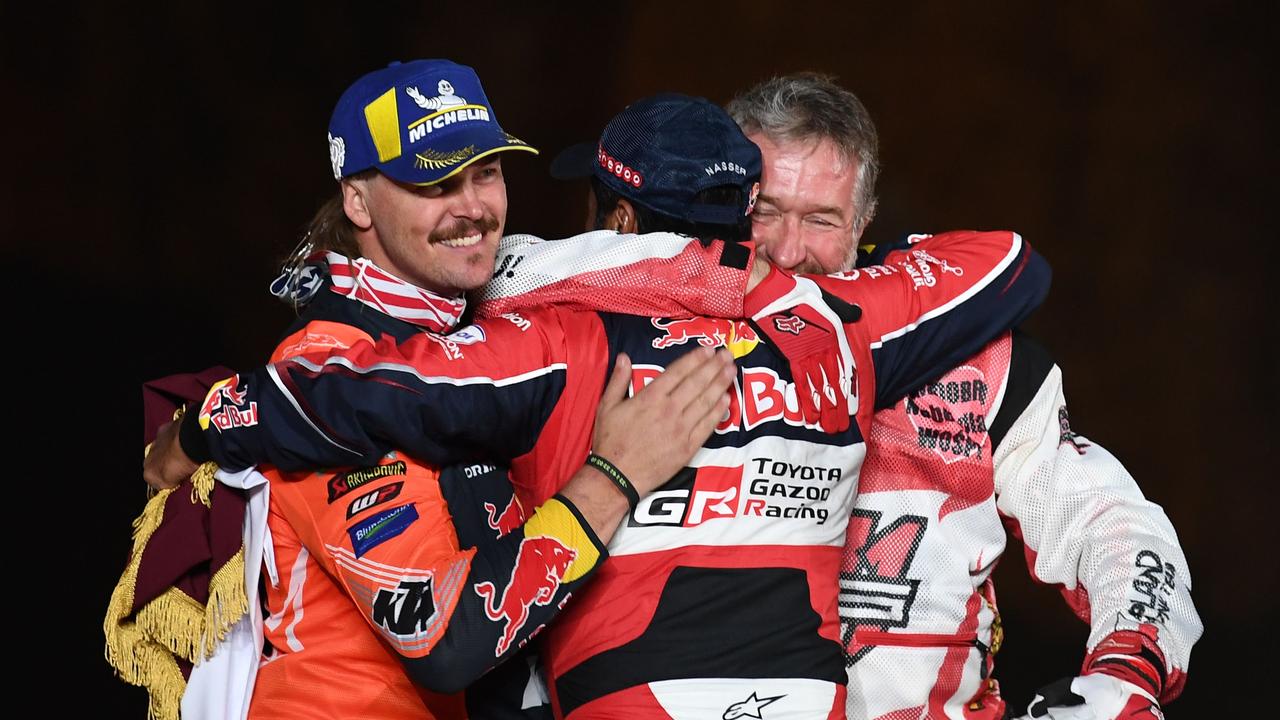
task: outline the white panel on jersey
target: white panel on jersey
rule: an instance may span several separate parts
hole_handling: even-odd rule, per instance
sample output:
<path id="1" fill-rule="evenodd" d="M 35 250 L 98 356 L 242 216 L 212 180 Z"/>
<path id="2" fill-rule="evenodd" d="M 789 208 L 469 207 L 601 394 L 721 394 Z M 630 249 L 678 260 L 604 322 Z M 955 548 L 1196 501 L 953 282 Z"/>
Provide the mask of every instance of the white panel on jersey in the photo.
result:
<path id="1" fill-rule="evenodd" d="M 697 545 L 740 547 L 745 545 L 842 546 L 866 446 L 840 447 L 774 437 L 761 437 L 740 448 L 701 449 L 688 465 L 699 470 L 692 487 L 676 488 L 665 486 L 646 497 L 617 531 L 608 547 L 611 555 L 618 556 Z"/>
<path id="2" fill-rule="evenodd" d="M 709 718 L 728 720 L 806 720 L 828 718 L 835 698 L 836 684 L 808 679 L 753 679 L 721 678 L 717 679 L 684 679 L 649 683 L 648 687 L 672 720 L 705 720 Z"/>

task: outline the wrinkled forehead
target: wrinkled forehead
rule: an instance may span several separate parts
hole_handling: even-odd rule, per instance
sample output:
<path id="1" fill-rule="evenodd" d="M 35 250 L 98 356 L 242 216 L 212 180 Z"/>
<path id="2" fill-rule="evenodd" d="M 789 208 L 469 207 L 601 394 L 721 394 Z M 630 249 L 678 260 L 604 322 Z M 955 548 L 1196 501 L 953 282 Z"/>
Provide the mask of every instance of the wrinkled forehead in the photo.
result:
<path id="1" fill-rule="evenodd" d="M 751 135 L 751 139 L 761 148 L 764 168 L 761 195 L 764 200 L 790 209 L 798 205 L 810 205 L 838 209 L 843 214 L 849 214 L 854 203 L 854 193 L 857 177 L 857 163 L 848 159 L 833 142 L 827 139 L 787 140 L 776 140 L 770 137 Z"/>
<path id="2" fill-rule="evenodd" d="M 835 173 L 842 174 L 848 171 L 857 172 L 858 159 L 846 152 L 831 138 L 824 136 L 796 136 L 771 134 L 761 130 L 756 130 L 747 134 L 748 138 L 760 147 L 766 165 L 773 159 L 784 157 L 811 165 L 821 165 Z"/>

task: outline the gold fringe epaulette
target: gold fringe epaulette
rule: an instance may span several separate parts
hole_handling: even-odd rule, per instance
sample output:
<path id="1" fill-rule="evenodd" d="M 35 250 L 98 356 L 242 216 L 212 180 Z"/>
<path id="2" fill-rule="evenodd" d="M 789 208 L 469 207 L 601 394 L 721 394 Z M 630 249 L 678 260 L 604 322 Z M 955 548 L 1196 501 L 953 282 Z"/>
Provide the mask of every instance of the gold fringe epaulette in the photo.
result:
<path id="1" fill-rule="evenodd" d="M 187 687 L 176 658 L 195 663 L 210 655 L 248 608 L 244 582 L 244 547 L 213 575 L 210 582 L 208 603 L 204 605 L 173 586 L 131 615 L 140 563 L 148 541 L 162 522 L 165 504 L 175 489 L 166 489 L 153 496 L 133 524 L 133 543 L 128 563 L 112 594 L 104 623 L 106 659 L 125 682 L 147 688 L 150 697 L 148 720 L 178 720 L 182 695 Z M 210 506 L 216 465 L 206 462 L 192 476 L 191 502 Z"/>

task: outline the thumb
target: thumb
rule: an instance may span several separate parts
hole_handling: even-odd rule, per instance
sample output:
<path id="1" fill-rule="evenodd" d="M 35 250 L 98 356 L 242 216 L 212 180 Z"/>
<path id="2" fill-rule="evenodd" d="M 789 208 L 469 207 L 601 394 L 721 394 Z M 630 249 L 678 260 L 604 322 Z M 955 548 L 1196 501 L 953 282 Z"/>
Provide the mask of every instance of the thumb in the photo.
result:
<path id="1" fill-rule="evenodd" d="M 624 353 L 619 353 L 616 358 L 613 371 L 601 397 L 600 409 L 602 410 L 608 407 L 613 407 L 625 399 L 631 376 L 631 363 L 629 357 Z"/>

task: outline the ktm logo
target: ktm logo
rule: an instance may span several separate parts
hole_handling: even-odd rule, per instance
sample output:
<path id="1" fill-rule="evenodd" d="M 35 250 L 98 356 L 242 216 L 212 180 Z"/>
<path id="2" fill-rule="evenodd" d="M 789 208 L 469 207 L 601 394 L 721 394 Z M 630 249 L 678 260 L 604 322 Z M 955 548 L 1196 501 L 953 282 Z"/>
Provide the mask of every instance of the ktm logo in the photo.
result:
<path id="1" fill-rule="evenodd" d="M 380 588 L 373 602 L 371 618 L 374 623 L 398 638 L 409 638 L 427 630 L 436 612 L 432 591 L 432 580 L 427 578 L 423 580 L 402 580 L 395 589 Z"/>
<path id="2" fill-rule="evenodd" d="M 863 627 L 885 630 L 891 627 L 907 627 L 920 580 L 907 577 L 907 572 L 923 538 L 928 522 L 927 518 L 913 515 L 903 516 L 884 526 L 880 524 L 882 512 L 855 508 L 850 518 L 844 555 L 840 575 L 839 602 L 842 627 L 842 640 L 846 653 L 847 665 L 852 665 L 872 648 L 856 641 L 856 629 Z"/>

